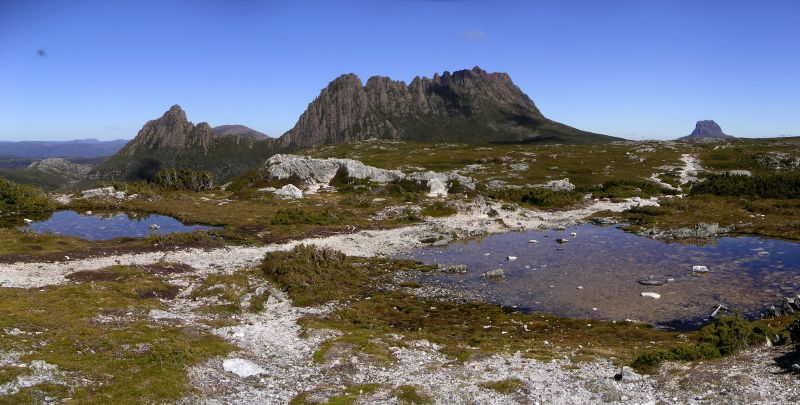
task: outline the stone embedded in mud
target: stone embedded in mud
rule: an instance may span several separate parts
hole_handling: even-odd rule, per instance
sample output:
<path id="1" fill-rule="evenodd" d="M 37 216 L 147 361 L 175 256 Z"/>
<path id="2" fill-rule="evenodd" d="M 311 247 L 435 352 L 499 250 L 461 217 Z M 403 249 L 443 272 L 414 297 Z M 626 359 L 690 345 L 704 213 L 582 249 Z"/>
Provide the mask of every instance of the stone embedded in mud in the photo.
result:
<path id="1" fill-rule="evenodd" d="M 657 293 L 651 292 L 642 292 L 641 295 L 643 297 L 649 297 L 655 299 L 660 299 L 661 295 Z"/>
<path id="2" fill-rule="evenodd" d="M 224 359 L 223 362 L 223 369 L 236 375 L 244 378 L 266 373 L 266 370 L 265 370 L 252 361 L 240 358 Z"/>

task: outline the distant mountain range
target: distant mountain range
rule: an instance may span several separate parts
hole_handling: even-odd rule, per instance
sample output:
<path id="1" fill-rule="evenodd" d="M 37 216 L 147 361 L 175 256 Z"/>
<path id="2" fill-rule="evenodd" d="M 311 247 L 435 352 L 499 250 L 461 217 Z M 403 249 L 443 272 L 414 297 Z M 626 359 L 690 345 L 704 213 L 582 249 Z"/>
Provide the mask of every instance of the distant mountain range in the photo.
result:
<path id="1" fill-rule="evenodd" d="M 74 157 L 93 158 L 113 155 L 127 144 L 128 140 L 100 141 L 96 139 L 84 139 L 80 140 L 60 141 L 20 141 L 16 142 L 6 141 L 0 141 L 0 156 L 8 158 L 13 157 L 36 158 L 65 157 Z"/>
<path id="2" fill-rule="evenodd" d="M 472 69 L 434 75 L 431 79 L 417 77 L 409 84 L 378 76 L 370 78 L 364 86 L 355 74 L 343 75 L 332 81 L 308 107 L 294 127 L 279 138 L 272 138 L 244 126 L 232 125 L 212 128 L 206 123 L 192 124 L 179 106 L 175 105 L 160 118 L 147 122 L 132 141 L 96 169 L 94 174 L 106 178 L 128 179 L 149 178 L 161 167 L 184 167 L 211 171 L 220 179 L 229 178 L 261 164 L 272 154 L 329 144 L 357 141 L 372 138 L 445 142 L 482 143 L 589 143 L 613 141 L 621 139 L 579 130 L 548 119 L 542 115 L 531 99 L 520 90 L 506 73 L 488 73 L 477 67 Z"/>
<path id="3" fill-rule="evenodd" d="M 701 120 L 696 123 L 696 127 L 690 135 L 679 138 L 679 140 L 691 140 L 714 139 L 735 139 L 735 137 L 724 133 L 719 125 L 714 120 Z"/>

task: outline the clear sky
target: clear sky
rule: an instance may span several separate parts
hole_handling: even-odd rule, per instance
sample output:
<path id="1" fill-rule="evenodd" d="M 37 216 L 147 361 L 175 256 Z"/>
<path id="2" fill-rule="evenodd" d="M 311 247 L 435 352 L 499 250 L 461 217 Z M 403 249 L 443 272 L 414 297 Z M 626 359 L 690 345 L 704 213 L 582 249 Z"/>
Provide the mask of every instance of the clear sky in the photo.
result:
<path id="1" fill-rule="evenodd" d="M 323 86 L 342 73 L 354 72 L 364 80 L 375 74 L 408 81 L 415 77 L 479 66 L 489 71 L 505 71 L 529 95 L 546 116 L 577 128 L 634 139 L 672 138 L 690 133 L 698 119 L 715 119 L 729 135 L 745 136 L 800 135 L 800 1 L 625 1 L 603 0 L 571 1 L 379 1 L 259 2 L 239 0 L 150 1 L 0 0 L 0 140 L 28 140 L 94 138 L 106 139 L 133 138 L 146 120 L 157 118 L 173 104 L 180 104 L 193 122 L 207 121 L 212 125 L 243 124 L 277 137 L 290 128 Z"/>

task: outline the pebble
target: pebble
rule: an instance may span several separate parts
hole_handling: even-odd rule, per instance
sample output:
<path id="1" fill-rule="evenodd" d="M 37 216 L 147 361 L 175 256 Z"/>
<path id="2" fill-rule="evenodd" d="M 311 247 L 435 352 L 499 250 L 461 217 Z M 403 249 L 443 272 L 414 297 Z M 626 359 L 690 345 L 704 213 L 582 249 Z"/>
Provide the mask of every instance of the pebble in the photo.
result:
<path id="1" fill-rule="evenodd" d="M 642 292 L 641 295 L 643 297 L 650 297 L 656 299 L 660 299 L 661 295 L 657 293 L 651 292 Z"/>

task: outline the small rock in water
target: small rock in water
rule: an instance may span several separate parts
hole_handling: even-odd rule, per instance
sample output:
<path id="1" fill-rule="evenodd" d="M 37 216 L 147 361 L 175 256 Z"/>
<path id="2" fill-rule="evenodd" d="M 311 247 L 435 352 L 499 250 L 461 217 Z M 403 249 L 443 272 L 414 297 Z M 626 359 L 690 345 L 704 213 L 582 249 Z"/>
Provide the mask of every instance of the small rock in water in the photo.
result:
<path id="1" fill-rule="evenodd" d="M 642 292 L 641 295 L 643 297 L 650 297 L 655 299 L 659 299 L 660 298 L 660 294 L 652 292 Z"/>
<path id="2" fill-rule="evenodd" d="M 530 239 L 528 242 L 532 244 L 534 244 L 538 243 L 538 241 L 534 239 Z"/>
<path id="3" fill-rule="evenodd" d="M 438 270 L 444 273 L 459 274 L 463 274 L 467 273 L 467 266 L 462 264 L 449 265 L 439 264 L 437 265 Z"/>
<path id="4" fill-rule="evenodd" d="M 27 224 L 30 224 L 34 222 L 33 220 L 26 218 L 22 220 Z"/>
<path id="5" fill-rule="evenodd" d="M 487 272 L 482 275 L 482 277 L 489 278 L 504 278 L 504 271 L 502 268 L 498 268 Z"/>
<path id="6" fill-rule="evenodd" d="M 694 273 L 706 273 L 709 271 L 707 267 L 707 266 L 700 265 L 696 265 L 692 267 L 693 274 Z"/>
<path id="7" fill-rule="evenodd" d="M 577 233 L 575 232 L 573 232 L 571 233 L 570 234 L 571 237 L 576 237 L 577 235 Z"/>
<path id="8" fill-rule="evenodd" d="M 585 287 L 581 286 L 578 286 L 577 289 L 579 290 L 581 290 Z"/>
<path id="9" fill-rule="evenodd" d="M 517 260 L 517 257 L 515 256 L 507 256 L 507 260 L 509 261 L 513 261 Z"/>
<path id="10" fill-rule="evenodd" d="M 665 284 L 666 282 L 662 280 L 646 279 L 642 279 L 644 280 L 638 280 L 638 283 L 642 285 L 653 286 L 659 286 Z"/>
<path id="11" fill-rule="evenodd" d="M 556 242 L 561 243 L 565 243 L 569 242 L 569 240 L 564 238 L 560 238 L 556 239 Z"/>
<path id="12" fill-rule="evenodd" d="M 90 211 L 86 211 L 85 214 L 86 215 L 92 215 L 93 213 L 93 212 L 89 210 Z"/>
<path id="13" fill-rule="evenodd" d="M 155 224 L 150 224 L 149 227 L 150 230 L 157 230 L 161 228 L 159 225 Z"/>

